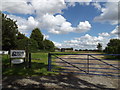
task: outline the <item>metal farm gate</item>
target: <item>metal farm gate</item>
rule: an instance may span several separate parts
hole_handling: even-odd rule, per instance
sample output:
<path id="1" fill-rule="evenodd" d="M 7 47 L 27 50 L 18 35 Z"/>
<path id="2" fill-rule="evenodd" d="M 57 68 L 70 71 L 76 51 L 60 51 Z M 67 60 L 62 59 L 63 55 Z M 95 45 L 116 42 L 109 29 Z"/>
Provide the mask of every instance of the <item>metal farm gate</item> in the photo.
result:
<path id="1" fill-rule="evenodd" d="M 112 59 L 105 59 L 105 57 L 110 56 L 115 56 L 113 57 L 120 56 L 120 54 L 63 54 L 53 53 L 49 53 L 48 56 L 48 70 L 53 72 L 68 73 L 78 74 L 91 75 L 108 76 L 116 77 L 120 77 L 120 60 Z"/>

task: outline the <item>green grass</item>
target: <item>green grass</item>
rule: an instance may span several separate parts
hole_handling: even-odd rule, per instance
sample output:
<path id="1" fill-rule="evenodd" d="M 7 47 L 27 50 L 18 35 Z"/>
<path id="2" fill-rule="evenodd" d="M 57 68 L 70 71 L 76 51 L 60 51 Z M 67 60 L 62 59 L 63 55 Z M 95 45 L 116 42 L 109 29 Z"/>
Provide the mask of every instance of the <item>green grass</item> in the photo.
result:
<path id="1" fill-rule="evenodd" d="M 46 52 L 41 52 L 37 53 L 32 53 L 32 65 L 31 63 L 32 67 L 31 68 L 27 68 L 25 63 L 17 65 L 12 65 L 12 67 L 10 67 L 10 63 L 9 56 L 5 55 L 2 55 L 2 72 L 3 76 L 15 75 L 26 76 L 33 76 L 46 75 L 57 74 L 59 73 L 51 72 L 50 72 L 47 70 L 48 66 L 48 53 Z M 85 52 L 50 52 L 53 53 L 61 53 L 72 54 L 83 53 L 87 53 Z M 57 68 L 61 68 L 61 67 L 54 65 L 56 64 L 54 63 L 51 64 L 56 66 L 53 67 Z M 41 60 L 35 60 L 36 58 L 39 59 Z M 55 60 L 54 58 L 51 60 Z"/>
<path id="2" fill-rule="evenodd" d="M 39 58 L 41 60 L 35 60 L 33 59 L 31 65 L 33 66 L 30 68 L 26 68 L 26 66 L 25 68 L 26 64 L 12 65 L 12 67 L 10 67 L 9 59 L 7 55 L 2 55 L 2 64 L 3 62 L 2 66 L 3 66 L 2 70 L 3 68 L 2 72 L 3 76 L 14 75 L 28 76 L 32 76 L 47 75 L 53 74 L 57 74 L 59 73 L 51 72 L 50 72 L 47 70 L 48 66 L 48 53 L 32 53 L 32 58 Z"/>

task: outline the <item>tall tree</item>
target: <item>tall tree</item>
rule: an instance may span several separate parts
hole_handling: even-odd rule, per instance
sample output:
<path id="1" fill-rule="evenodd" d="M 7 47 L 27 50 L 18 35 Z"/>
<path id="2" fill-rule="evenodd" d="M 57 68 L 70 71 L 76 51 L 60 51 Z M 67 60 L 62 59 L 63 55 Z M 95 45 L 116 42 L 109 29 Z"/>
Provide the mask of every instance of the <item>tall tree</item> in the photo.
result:
<path id="1" fill-rule="evenodd" d="M 35 28 L 32 32 L 30 36 L 30 38 L 36 41 L 38 45 L 39 49 L 44 49 L 43 40 L 43 36 L 41 32 L 38 28 Z"/>
<path id="2" fill-rule="evenodd" d="M 102 46 L 99 42 L 97 46 L 98 50 L 98 51 L 102 51 Z"/>
<path id="3" fill-rule="evenodd" d="M 0 10 L 0 50 L 2 50 L 2 14 Z"/>
<path id="4" fill-rule="evenodd" d="M 11 20 L 13 19 L 7 18 L 7 16 L 3 14 L 2 15 L 2 49 L 4 50 L 8 50 L 16 48 L 16 35 L 18 31 L 18 27 L 17 26 L 16 21 Z"/>

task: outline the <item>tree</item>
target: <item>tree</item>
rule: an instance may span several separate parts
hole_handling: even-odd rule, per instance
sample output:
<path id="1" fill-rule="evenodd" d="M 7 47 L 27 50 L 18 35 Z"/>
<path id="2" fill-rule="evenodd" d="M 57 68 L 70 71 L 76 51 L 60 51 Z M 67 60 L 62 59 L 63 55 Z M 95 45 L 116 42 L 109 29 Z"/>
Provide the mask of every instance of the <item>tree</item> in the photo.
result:
<path id="1" fill-rule="evenodd" d="M 107 45 L 107 46 L 104 51 L 107 53 L 112 54 L 120 54 L 120 39 L 111 39 Z"/>
<path id="2" fill-rule="evenodd" d="M 25 36 L 26 35 L 19 32 L 18 33 L 16 37 L 17 37 L 17 40 L 23 39 L 27 39 L 27 37 Z"/>
<path id="3" fill-rule="evenodd" d="M 46 39 L 43 41 L 44 47 L 44 49 L 48 51 L 54 51 L 55 49 L 54 43 L 51 41 Z"/>
<path id="4" fill-rule="evenodd" d="M 2 14 L 0 10 L 0 50 L 2 50 Z"/>
<path id="5" fill-rule="evenodd" d="M 7 16 L 3 14 L 2 15 L 2 49 L 4 50 L 8 50 L 16 48 L 17 44 L 16 46 L 16 42 L 17 38 L 16 40 L 16 35 L 18 31 L 18 27 L 17 26 L 16 21 L 14 21 L 9 18 L 7 18 Z"/>
<path id="6" fill-rule="evenodd" d="M 37 51 L 38 47 L 38 45 L 36 41 L 32 39 L 26 38 L 18 40 L 17 41 L 17 49 L 21 49 L 26 50 L 26 48 L 29 52 L 33 52 Z"/>
<path id="7" fill-rule="evenodd" d="M 35 28 L 32 32 L 30 36 L 30 39 L 32 39 L 36 41 L 38 45 L 39 50 L 40 49 L 44 49 L 43 42 L 43 36 L 41 32 L 38 28 Z"/>
<path id="8" fill-rule="evenodd" d="M 98 50 L 98 51 L 102 51 L 102 46 L 99 42 L 97 46 Z"/>

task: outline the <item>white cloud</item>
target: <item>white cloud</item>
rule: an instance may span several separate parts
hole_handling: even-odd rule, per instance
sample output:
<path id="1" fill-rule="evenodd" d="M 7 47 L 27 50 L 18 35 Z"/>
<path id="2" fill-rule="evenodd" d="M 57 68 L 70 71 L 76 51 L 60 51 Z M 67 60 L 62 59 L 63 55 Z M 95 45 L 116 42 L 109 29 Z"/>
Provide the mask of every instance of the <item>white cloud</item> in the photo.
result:
<path id="1" fill-rule="evenodd" d="M 55 46 L 60 48 L 62 45 L 61 43 L 55 42 L 54 41 L 52 42 L 56 45 Z"/>
<path id="2" fill-rule="evenodd" d="M 109 33 L 105 32 L 101 33 L 99 33 L 100 36 L 105 37 L 109 37 L 111 35 Z"/>
<path id="3" fill-rule="evenodd" d="M 15 13 L 24 14 L 30 14 L 34 13 L 34 11 L 33 7 L 29 4 L 27 4 L 26 0 L 18 1 L 18 0 L 14 2 L 13 0 L 6 0 L 2 2 L 2 11 L 7 11 L 11 13 Z"/>
<path id="4" fill-rule="evenodd" d="M 48 13 L 53 14 L 57 13 L 61 13 L 62 12 L 61 10 L 65 8 L 66 8 L 66 4 L 65 4 L 64 0 L 41 0 L 43 1 L 39 0 L 21 0 L 23 1 L 17 0 L 18 1 L 14 0 L 4 0 L 2 3 L 2 9 L 3 11 L 7 11 L 11 13 L 15 13 L 26 14 L 33 14 L 42 15 Z"/>
<path id="5" fill-rule="evenodd" d="M 91 4 L 93 5 L 93 6 L 99 10 L 101 10 L 102 7 L 101 7 L 100 3 L 96 2 Z"/>
<path id="6" fill-rule="evenodd" d="M 104 37 L 100 36 L 96 37 L 98 36 L 92 36 L 88 34 L 84 35 L 86 36 L 77 37 L 79 38 L 74 38 L 74 39 L 69 41 L 65 41 L 62 45 L 64 47 L 72 47 L 78 49 L 97 49 L 97 44 L 99 43 L 103 44 L 102 45 L 104 49 L 109 40 L 109 38 Z"/>
<path id="7" fill-rule="evenodd" d="M 116 28 L 110 33 L 113 35 L 115 35 L 119 37 L 120 35 L 120 26 L 116 26 Z"/>
<path id="8" fill-rule="evenodd" d="M 18 22 L 16 24 L 18 25 L 18 29 L 21 33 L 28 34 L 30 33 L 28 32 L 31 32 L 34 28 L 38 27 L 39 23 L 36 19 L 35 21 L 35 18 L 31 16 L 29 17 L 27 18 L 29 19 L 22 18 L 18 16 L 12 15 L 7 15 L 7 17 L 13 19 L 13 20 Z"/>
<path id="9" fill-rule="evenodd" d="M 76 27 L 72 27 L 72 24 L 65 19 L 62 15 L 53 15 L 57 13 L 62 13 L 62 10 L 65 9 L 66 9 L 66 2 L 65 4 L 64 0 L 45 0 L 41 1 L 37 0 L 39 1 L 33 0 L 23 0 L 19 2 L 18 1 L 14 2 L 12 1 L 14 0 L 7 1 L 9 0 L 5 0 L 3 3 L 3 11 L 6 11 L 10 13 L 14 13 L 23 14 L 23 15 L 25 14 L 29 14 L 32 16 L 28 17 L 27 19 L 23 18 L 22 18 L 19 16 L 12 15 L 8 15 L 8 17 L 13 18 L 11 19 L 17 20 L 18 28 L 20 32 L 25 33 L 30 32 L 30 30 L 32 30 L 37 27 L 41 29 L 48 30 L 48 32 L 55 34 L 65 34 L 71 32 L 76 32 L 78 33 L 85 32 L 91 29 L 91 26 L 89 22 L 88 21 L 80 22 Z M 34 15 L 35 13 L 36 17 L 33 17 L 32 15 Z M 72 4 L 71 2 L 71 5 L 74 5 L 74 3 Z M 30 1 L 29 3 L 27 2 Z"/>
<path id="10" fill-rule="evenodd" d="M 72 27 L 72 24 L 65 19 L 62 15 L 58 15 L 54 16 L 50 14 L 46 14 L 42 17 L 41 22 L 41 26 L 42 28 L 46 28 L 50 33 L 57 34 L 65 34 L 71 32 L 77 32 L 82 33 L 80 32 L 85 32 L 91 29 L 91 26 L 89 22 L 88 21 L 82 22 L 81 21 L 77 27 Z"/>
<path id="11" fill-rule="evenodd" d="M 43 15 L 47 13 L 52 14 L 59 13 L 63 12 L 61 10 L 66 8 L 66 4 L 65 4 L 64 0 L 41 0 L 43 1 L 37 0 L 38 1 L 34 0 L 31 0 L 31 3 L 35 10 L 36 10 L 36 14 L 39 15 Z"/>
<path id="12" fill-rule="evenodd" d="M 60 47 L 64 47 L 68 48 L 69 47 L 73 47 L 75 49 L 97 49 L 98 42 L 99 43 L 101 43 L 103 47 L 103 49 L 104 49 L 111 38 L 111 37 L 108 33 L 104 33 L 106 32 L 102 33 L 101 33 L 97 36 L 92 36 L 88 34 L 85 35 L 80 37 L 77 37 L 71 40 L 65 41 L 63 43 L 62 42 Z M 116 37 L 112 37 L 113 38 L 114 38 Z"/>
<path id="13" fill-rule="evenodd" d="M 49 37 L 49 35 L 42 34 L 44 35 L 44 39 L 48 39 Z"/>
<path id="14" fill-rule="evenodd" d="M 76 37 L 72 39 L 67 41 L 63 41 L 63 43 L 58 43 L 62 45 L 59 46 L 61 47 L 64 48 L 62 47 L 66 48 L 71 47 L 69 48 L 73 47 L 75 49 L 97 49 L 98 42 L 99 43 L 101 43 L 103 47 L 103 49 L 104 49 L 110 40 L 111 39 L 118 39 L 119 37 L 120 31 L 119 30 L 119 26 L 116 26 L 115 29 L 108 33 L 109 32 L 106 32 L 98 33 L 98 36 L 92 36 L 88 34 L 84 34 L 86 35 L 80 37 Z"/>
<path id="15" fill-rule="evenodd" d="M 67 2 L 67 7 L 74 7 L 75 6 L 75 2 Z"/>
<path id="16" fill-rule="evenodd" d="M 91 29 L 91 24 L 87 21 L 83 22 L 80 22 L 76 29 L 77 32 L 83 32 L 87 31 Z"/>
<path id="17" fill-rule="evenodd" d="M 103 12 L 98 16 L 94 18 L 94 21 L 101 22 L 108 22 L 113 25 L 119 24 L 118 23 L 118 3 L 116 2 L 108 2 L 106 3 L 104 8 L 101 8 L 101 12 Z"/>

